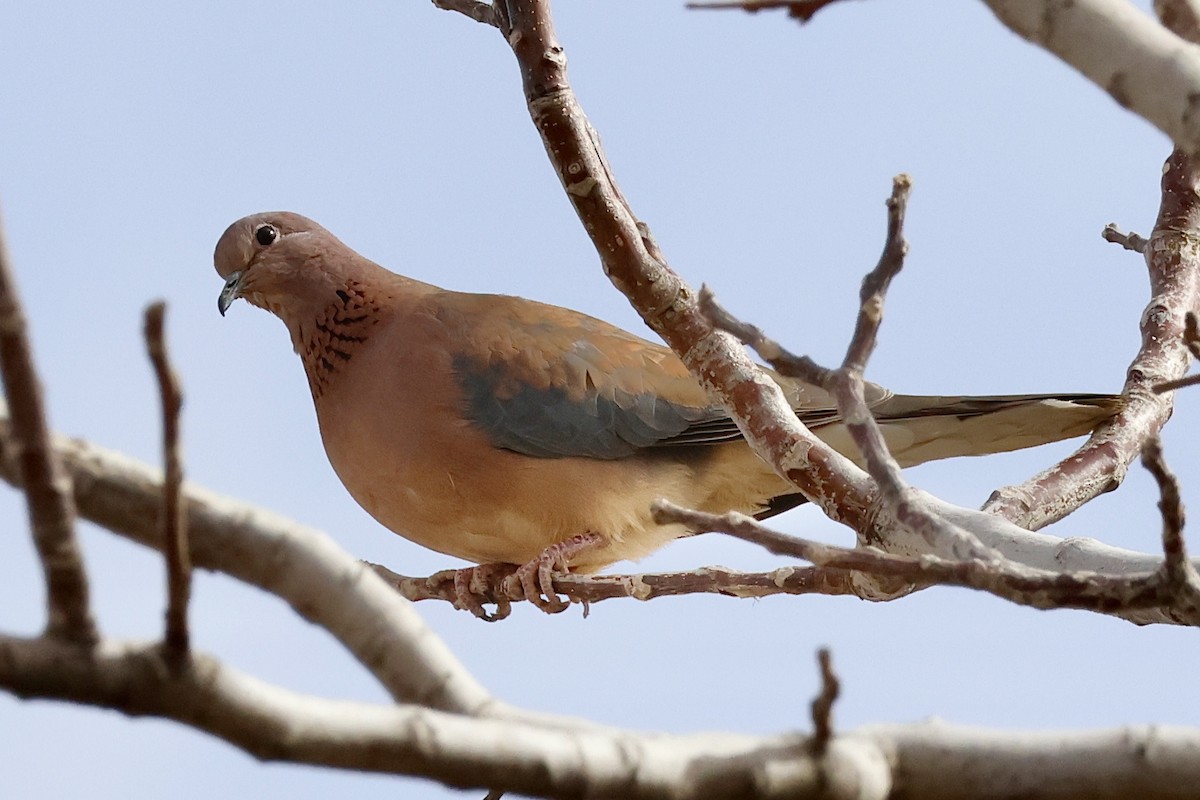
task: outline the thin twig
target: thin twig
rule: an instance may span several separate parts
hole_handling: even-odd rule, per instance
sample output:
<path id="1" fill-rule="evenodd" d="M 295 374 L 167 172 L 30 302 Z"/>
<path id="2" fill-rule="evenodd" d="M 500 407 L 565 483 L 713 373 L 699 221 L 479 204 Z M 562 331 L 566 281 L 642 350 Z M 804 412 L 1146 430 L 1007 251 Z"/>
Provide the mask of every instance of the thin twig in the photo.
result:
<path id="1" fill-rule="evenodd" d="M 474 0 L 433 0 L 434 6 L 440 9 L 460 13 L 480 23 L 494 27 L 498 27 L 495 9 L 491 3 Z"/>
<path id="2" fill-rule="evenodd" d="M 812 746 L 814 754 L 820 756 L 824 754 L 834 734 L 832 716 L 833 707 L 840 693 L 840 682 L 832 666 L 831 652 L 829 648 L 823 647 L 818 650 L 817 656 L 822 684 L 821 690 L 813 700 L 810 707 L 814 728 Z"/>
<path id="3" fill-rule="evenodd" d="M 0 368 L 13 422 L 13 432 L 17 442 L 17 457 L 32 533 L 47 585 L 47 633 L 90 645 L 99 639 L 90 610 L 87 576 L 74 530 L 75 512 L 70 480 L 51 444 L 41 385 L 34 363 L 27 332 L 27 323 L 18 296 L 2 225 L 0 223 Z"/>
<path id="4" fill-rule="evenodd" d="M 1102 238 L 1109 242 L 1121 245 L 1127 250 L 1143 254 L 1148 243 L 1147 239 L 1134 232 L 1126 233 L 1121 232 L 1115 223 L 1110 223 L 1102 230 Z"/>
<path id="5" fill-rule="evenodd" d="M 786 594 L 846 595 L 854 593 L 850 572 L 844 570 L 802 566 L 789 566 L 766 572 L 750 573 L 714 566 L 679 572 L 632 574 L 590 575 L 563 574 L 555 576 L 553 583 L 555 591 L 581 604 L 619 598 L 628 598 L 645 601 L 660 597 L 705 593 L 744 598 Z M 398 574 L 382 565 L 364 562 L 406 599 L 413 601 L 441 600 L 453 603 L 456 598 L 453 583 L 457 570 L 445 570 L 426 577 L 412 577 Z M 483 603 L 495 603 L 498 599 L 485 591 L 488 587 L 472 585 Z"/>
<path id="6" fill-rule="evenodd" d="M 734 316 L 717 301 L 714 291 L 706 284 L 701 287 L 698 301 L 701 312 L 708 318 L 715 328 L 729 333 L 751 348 L 777 372 L 781 375 L 794 378 L 820 386 L 828 385 L 832 377 L 830 370 L 817 364 L 811 357 L 795 354 L 769 336 L 759 327 L 741 320 Z"/>
<path id="7" fill-rule="evenodd" d="M 1186 313 L 1183 337 L 1183 341 L 1193 359 L 1200 359 L 1200 323 L 1195 312 L 1190 311 Z M 1191 386 L 1200 383 L 1200 374 L 1193 375 L 1159 383 L 1152 387 L 1154 392 L 1161 393 Z"/>
<path id="8" fill-rule="evenodd" d="M 877 333 L 882 321 L 884 298 L 892 280 L 902 268 L 908 247 L 903 234 L 903 225 L 912 184 L 909 175 L 901 173 L 893 179 L 893 190 L 886 203 L 888 212 L 887 230 L 884 248 L 876 267 L 863 280 L 860 292 L 860 310 L 853 335 L 842 365 L 842 370 L 852 371 L 861 375 L 876 345 Z"/>
<path id="9" fill-rule="evenodd" d="M 1160 439 L 1154 436 L 1144 447 L 1142 453 L 1142 463 L 1153 476 L 1159 488 L 1160 498 L 1158 505 L 1163 522 L 1162 543 L 1164 554 L 1162 573 L 1168 585 L 1178 592 L 1181 600 L 1200 607 L 1200 574 L 1188 560 L 1186 546 L 1183 535 L 1185 516 L 1177 479 L 1165 463 Z"/>
<path id="10" fill-rule="evenodd" d="M 183 400 L 179 381 L 170 364 L 164 330 L 165 302 L 158 301 L 147 307 L 144 317 L 144 338 L 159 388 L 162 409 L 164 469 L 163 501 L 160 527 L 166 564 L 168 585 L 164 648 L 168 661 L 177 666 L 186 660 L 189 648 L 188 609 L 191 587 L 191 568 L 187 532 L 187 516 L 181 492 L 183 470 L 180 449 L 180 414 Z"/>
<path id="11" fill-rule="evenodd" d="M 699 306 L 715 327 L 732 334 L 751 347 L 780 374 L 816 384 L 834 395 L 844 424 L 862 453 L 869 473 L 883 492 L 885 505 L 893 511 L 894 519 L 930 542 L 946 542 L 955 556 L 999 559 L 1000 555 L 984 547 L 973 535 L 924 508 L 903 478 L 898 464 L 888 451 L 885 439 L 866 402 L 863 372 L 874 347 L 882 319 L 884 298 L 891 281 L 902 268 L 907 249 L 903 229 L 908 197 L 911 191 L 911 179 L 905 173 L 894 177 L 892 191 L 887 201 L 888 219 L 884 248 L 875 268 L 864 277 L 860 294 L 860 310 L 853 335 L 841 368 L 833 371 L 820 366 L 807 357 L 793 354 L 757 327 L 737 319 L 720 305 L 709 288 L 702 289 Z M 867 531 L 859 530 L 860 537 L 872 538 Z"/>
<path id="12" fill-rule="evenodd" d="M 786 9 L 790 17 L 807 23 L 821 9 L 839 0 L 715 0 L 711 2 L 688 2 L 685 7 L 690 10 L 719 10 L 738 9 L 752 13 L 768 10 Z"/>
<path id="13" fill-rule="evenodd" d="M 860 292 L 860 308 L 854 331 L 841 367 L 833 372 L 825 388 L 834 394 L 844 425 L 862 454 L 868 472 L 879 487 L 883 505 L 891 511 L 895 521 L 936 547 L 946 543 L 956 557 L 970 557 L 1000 560 L 1002 556 L 986 547 L 969 531 L 942 518 L 921 501 L 904 478 L 899 464 L 889 451 L 882 430 L 874 418 L 866 400 L 864 374 L 869 359 L 875 350 L 879 329 L 882 323 L 885 299 L 891 282 L 901 271 L 908 248 L 904 235 L 904 222 L 912 184 L 909 175 L 899 174 L 894 178 L 892 191 L 887 201 L 887 230 L 884 247 L 876 266 L 863 280 Z"/>

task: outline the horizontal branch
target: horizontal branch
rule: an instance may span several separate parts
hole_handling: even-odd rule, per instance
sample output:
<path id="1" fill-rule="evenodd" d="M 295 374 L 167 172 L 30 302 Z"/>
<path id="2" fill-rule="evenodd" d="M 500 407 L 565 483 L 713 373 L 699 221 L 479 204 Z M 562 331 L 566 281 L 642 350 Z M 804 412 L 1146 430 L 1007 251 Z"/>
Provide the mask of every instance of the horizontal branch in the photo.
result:
<path id="1" fill-rule="evenodd" d="M 1069 608 L 1089 610 L 1143 622 L 1155 615 L 1161 621 L 1200 627 L 1200 615 L 1191 584 L 1183 585 L 1160 567 L 1135 574 L 1115 575 L 1047 569 L 1035 569 L 1006 559 L 986 560 L 975 558 L 953 559 L 924 554 L 918 556 L 894 555 L 875 548 L 845 548 L 780 533 L 748 516 L 739 513 L 713 514 L 683 508 L 661 500 L 654 510 L 659 522 L 683 524 L 695 531 L 717 531 L 760 546 L 772 554 L 805 560 L 821 567 L 846 570 L 911 586 L 945 585 L 980 590 L 1021 605 L 1042 609 Z"/>
<path id="2" fill-rule="evenodd" d="M 473 718 L 409 706 L 383 706 L 319 699 L 265 684 L 199 652 L 180 672 L 164 669 L 159 648 L 104 641 L 93 653 L 62 641 L 0 636 L 0 686 L 21 697 L 57 699 L 118 710 L 129 715 L 172 719 L 219 737 L 260 759 L 430 778 L 452 786 L 566 798 L 674 800 L 737 798 L 852 798 L 882 800 L 900 795 L 935 800 L 1046 796 L 1045 787 L 1056 786 L 1055 800 L 1188 797 L 1200 782 L 1200 727 L 1129 727 L 1102 731 L 1038 733 L 987 730 L 936 723 L 873 726 L 831 737 L 820 756 L 807 734 L 756 736 L 728 734 L 669 735 L 600 729 L 564 730 L 521 721 Z"/>
<path id="3" fill-rule="evenodd" d="M 818 796 L 822 775 L 802 735 L 759 737 L 725 734 L 669 736 L 580 727 L 573 730 L 510 720 L 478 719 L 412 706 L 383 706 L 325 700 L 292 692 L 260 681 L 198 652 L 188 667 L 177 673 L 164 669 L 157 648 L 107 642 L 95 655 L 48 639 L 27 640 L 0 636 L 0 685 L 20 696 L 63 699 L 122 711 L 128 715 L 167 717 L 217 736 L 260 759 L 377 772 L 424 776 L 458 788 L 487 788 L 560 798 L 659 798 L 677 800 L 726 797 L 789 798 Z M 844 744 L 831 743 L 829 761 L 838 764 L 843 777 L 886 787 L 887 767 L 878 748 L 868 741 L 847 740 Z M 865 797 L 885 798 L 878 792 Z"/>
<path id="4" fill-rule="evenodd" d="M 553 587 L 556 592 L 584 604 L 619 598 L 626 598 L 646 601 L 660 597 L 699 594 L 715 594 L 732 597 L 755 598 L 781 594 L 800 595 L 804 594 L 845 595 L 854 593 L 852 575 L 846 570 L 799 566 L 788 566 L 765 572 L 744 572 L 716 566 L 678 572 L 604 575 L 561 574 L 554 576 Z M 382 565 L 365 562 L 394 589 L 411 601 L 440 600 L 454 603 L 456 599 L 454 580 L 457 570 L 445 570 L 426 577 L 414 577 L 398 574 Z M 497 598 L 484 594 L 479 599 L 485 603 L 495 603 Z"/>

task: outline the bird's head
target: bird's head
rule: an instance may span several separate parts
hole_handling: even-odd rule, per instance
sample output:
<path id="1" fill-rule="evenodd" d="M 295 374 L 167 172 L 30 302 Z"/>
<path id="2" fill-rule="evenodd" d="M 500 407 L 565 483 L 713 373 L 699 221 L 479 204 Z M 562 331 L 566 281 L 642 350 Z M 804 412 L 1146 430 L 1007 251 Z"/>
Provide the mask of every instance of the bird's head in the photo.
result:
<path id="1" fill-rule="evenodd" d="M 297 316 L 312 313 L 327 306 L 346 281 L 342 273 L 357 256 L 320 225 L 298 214 L 287 212 L 266 212 L 245 217 L 231 224 L 219 239 L 214 254 L 215 269 L 226 282 L 218 298 L 218 308 L 222 316 L 239 296 L 254 305 L 272 312 L 290 324 Z"/>

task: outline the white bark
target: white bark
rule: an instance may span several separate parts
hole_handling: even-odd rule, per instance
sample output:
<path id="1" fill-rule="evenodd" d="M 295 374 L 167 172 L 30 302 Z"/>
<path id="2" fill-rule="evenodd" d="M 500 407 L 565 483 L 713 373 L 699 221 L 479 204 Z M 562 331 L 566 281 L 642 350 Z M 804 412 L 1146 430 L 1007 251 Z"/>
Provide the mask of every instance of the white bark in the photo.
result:
<path id="1" fill-rule="evenodd" d="M 1200 151 L 1200 48 L 1176 36 L 1127 0 L 986 0 L 988 6 L 1004 24 L 1023 38 L 1051 52 L 1083 74 L 1117 101 L 1164 132 L 1176 145 L 1193 153 Z"/>

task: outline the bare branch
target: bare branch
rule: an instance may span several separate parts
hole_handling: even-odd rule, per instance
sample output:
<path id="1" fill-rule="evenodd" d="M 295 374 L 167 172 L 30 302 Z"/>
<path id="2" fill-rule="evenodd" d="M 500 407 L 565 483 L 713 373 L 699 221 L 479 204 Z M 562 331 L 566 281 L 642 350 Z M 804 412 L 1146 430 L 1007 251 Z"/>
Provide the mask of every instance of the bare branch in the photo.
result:
<path id="1" fill-rule="evenodd" d="M 875 420 L 865 397 L 864 371 L 876 344 L 878 331 L 882 322 L 885 297 L 892 280 L 902 269 L 907 249 L 903 227 L 911 184 L 909 176 L 901 174 L 894 178 L 892 192 L 887 202 L 888 220 L 884 249 L 875 268 L 864 278 L 860 292 L 860 308 L 853 334 L 841 367 L 832 373 L 824 388 L 834 393 L 844 425 L 862 454 L 868 472 L 880 490 L 880 503 L 899 528 L 883 526 L 877 521 L 873 530 L 859 530 L 860 539 L 883 542 L 885 547 L 900 534 L 911 531 L 929 543 L 937 553 L 948 551 L 958 558 L 971 557 L 996 560 L 1002 557 L 982 544 L 969 530 L 953 524 L 937 514 L 930 504 L 922 502 L 903 477 L 900 466 L 889 451 L 881 429 Z"/>
<path id="2" fill-rule="evenodd" d="M 598 139 L 568 82 L 564 49 L 557 39 L 547 0 L 507 0 L 496 5 L 501 31 L 517 56 L 529 111 L 568 196 L 597 250 L 609 279 L 625 294 L 648 325 L 665 340 L 703 384 L 734 416 L 751 446 L 781 474 L 786 476 L 831 518 L 857 528 L 864 519 L 873 489 L 866 476 L 846 459 L 808 431 L 796 419 L 777 384 L 765 378 L 745 352 L 726 335 L 715 330 L 699 310 L 694 291 L 671 270 L 644 225 L 636 217 L 617 186 Z"/>
<path id="3" fill-rule="evenodd" d="M 167 602 L 164 644 L 168 662 L 177 667 L 185 660 L 189 647 L 187 611 L 191 590 L 191 567 L 186 527 L 187 519 L 181 495 L 183 469 L 180 451 L 180 417 L 183 399 L 178 379 L 170 364 L 164 331 L 165 302 L 159 301 L 147 307 L 144 316 L 144 335 L 148 353 L 159 386 L 163 425 L 164 478 L 161 523 L 161 540 L 167 566 Z"/>
<path id="4" fill-rule="evenodd" d="M 799 558 L 825 568 L 841 568 L 903 582 L 907 586 L 947 585 L 981 590 L 1018 604 L 1038 608 L 1080 608 L 1144 622 L 1144 615 L 1132 613 L 1152 609 L 1164 609 L 1163 620 L 1194 626 L 1200 625 L 1200 610 L 1179 598 L 1157 570 L 1122 576 L 1032 568 L 1006 559 L 987 562 L 976 559 L 954 560 L 931 555 L 911 556 L 893 555 L 871 547 L 845 548 L 779 533 L 747 516 L 733 512 L 719 515 L 685 509 L 662 500 L 654 506 L 657 520 L 685 524 L 694 531 L 717 531 L 757 545 L 776 555 Z"/>
<path id="5" fill-rule="evenodd" d="M 956 557 L 974 556 L 995 559 L 1001 556 L 986 548 L 968 531 L 948 522 L 923 503 L 903 479 L 899 465 L 889 453 L 883 435 L 866 402 L 863 372 L 873 349 L 882 319 L 884 296 L 891 281 L 902 267 L 907 248 L 903 235 L 903 223 L 912 180 L 902 173 L 894 178 L 892 192 L 887 202 L 888 222 L 884 249 L 874 270 L 864 278 L 860 295 L 860 312 L 842 367 L 834 371 L 821 367 L 808 358 L 794 355 L 755 326 L 740 321 L 720 306 L 709 289 L 702 292 L 700 307 L 717 328 L 730 332 L 752 347 L 779 372 L 821 386 L 835 397 L 844 425 L 862 454 L 869 473 L 882 492 L 876 502 L 891 512 L 885 517 L 874 517 L 872 526 L 856 529 L 861 541 L 878 541 L 886 548 L 889 540 L 910 530 L 940 551 L 942 543 Z M 902 528 L 892 528 L 887 536 L 881 533 L 884 520 L 897 522 Z"/>
<path id="6" fill-rule="evenodd" d="M 798 19 L 803 23 L 810 21 L 817 12 L 839 0 L 715 0 L 711 2 L 688 2 L 685 7 L 691 10 L 719 10 L 738 9 L 755 14 L 760 11 L 785 9 L 790 18 Z"/>
<path id="7" fill-rule="evenodd" d="M 47 633 L 85 644 L 94 644 L 98 636 L 89 605 L 88 581 L 74 531 L 75 509 L 72 500 L 70 481 L 51 445 L 41 383 L 37 375 L 27 334 L 28 326 L 18 296 L 2 224 L 0 224 L 0 369 L 12 416 L 13 447 L 8 451 L 18 464 L 20 484 L 24 489 L 32 533 L 47 585 Z"/>
<path id="8" fill-rule="evenodd" d="M 1195 312 L 1189 311 L 1185 317 L 1185 327 L 1183 335 L 1183 341 L 1193 359 L 1200 359 L 1200 323 Z M 1200 373 L 1157 384 L 1152 387 L 1154 392 L 1161 393 L 1191 386 L 1200 383 Z"/>
<path id="9" fill-rule="evenodd" d="M 822 683 L 821 691 L 811 703 L 811 713 L 814 725 L 813 750 L 816 755 L 823 756 L 834 734 L 832 718 L 832 710 L 840 692 L 840 682 L 832 666 L 831 650 L 822 647 L 817 653 Z"/>
<path id="10" fill-rule="evenodd" d="M 1200 43 L 1200 4 L 1195 0 L 1155 0 L 1154 9 L 1163 25 L 1185 40 L 1195 43 Z"/>
<path id="11" fill-rule="evenodd" d="M 842 365 L 842 370 L 858 374 L 860 380 L 870 356 L 875 349 L 878 330 L 882 322 L 884 298 L 892 280 L 902 268 L 908 247 L 903 235 L 903 227 L 909 195 L 911 191 L 911 178 L 904 173 L 893 178 L 893 190 L 887 202 L 888 215 L 887 230 L 884 249 L 876 266 L 864 279 L 860 291 L 860 309 L 853 335 Z"/>
<path id="12" fill-rule="evenodd" d="M 1149 441 L 1143 449 L 1142 462 L 1155 479 L 1160 491 L 1159 509 L 1163 520 L 1162 541 L 1165 559 L 1161 571 L 1167 585 L 1177 593 L 1181 602 L 1189 603 L 1194 607 L 1200 608 L 1200 574 L 1188 560 L 1185 541 L 1183 537 L 1184 521 L 1184 511 L 1177 480 L 1165 463 L 1160 440 L 1156 437 Z"/>
<path id="13" fill-rule="evenodd" d="M 1133 726 L 1117 731 L 1035 731 L 999 743 L 991 730 L 933 721 L 917 725 L 870 725 L 855 732 L 860 735 L 878 736 L 895 744 L 887 750 L 902 766 L 905 791 L 897 796 L 927 800 L 949 800 L 953 798 L 1051 798 L 1058 800 L 1122 800 L 1154 797 L 1184 800 L 1195 796 L 1196 779 L 1184 771 L 1186 761 L 1200 756 L 1200 740 L 1180 741 L 1177 728 L 1155 725 Z M 1132 776 L 1145 769 L 1158 775 L 1135 787 Z M 1041 769 L 1030 766 L 1054 763 L 1055 779 Z M 959 774 L 965 767 L 967 774 L 948 782 L 947 776 Z"/>
<path id="14" fill-rule="evenodd" d="M 1193 159 L 1177 149 L 1167 160 L 1162 179 L 1162 198 L 1159 215 L 1145 251 L 1152 297 L 1141 318 L 1141 345 L 1129 368 L 1122 394 L 1125 404 L 1111 420 L 1098 428 L 1082 447 L 1066 459 L 1021 484 L 996 490 L 984 506 L 984 510 L 1004 517 L 1032 531 L 1062 518 L 1099 494 L 1114 489 L 1123 479 L 1127 468 L 1149 438 L 1157 434 L 1170 416 L 1173 395 L 1155 393 L 1155 386 L 1170 385 L 1187 371 L 1191 357 L 1183 336 L 1185 312 L 1200 307 L 1200 170 Z"/>
<path id="15" fill-rule="evenodd" d="M 1135 232 L 1125 233 L 1121 232 L 1115 223 L 1110 223 L 1102 230 L 1102 238 L 1109 242 L 1121 245 L 1127 250 L 1143 254 L 1149 241 Z"/>
<path id="16" fill-rule="evenodd" d="M 1200 782 L 1200 728 L 1157 726 L 1070 733 L 994 731 L 935 723 L 872 726 L 830 738 L 821 757 L 814 755 L 813 739 L 798 735 L 646 734 L 595 727 L 548 726 L 519 721 L 479 719 L 405 705 L 382 706 L 318 699 L 266 684 L 199 653 L 179 673 L 162 669 L 158 649 L 108 642 L 91 654 L 49 638 L 30 640 L 0 636 L 0 686 L 21 697 L 54 698 L 119 710 L 130 715 L 169 718 L 218 736 L 259 759 L 427 777 L 452 786 L 561 798 L 692 800 L 855 797 L 861 800 L 886 800 L 903 784 L 905 795 L 932 799 L 993 797 L 1001 786 L 1012 796 L 1033 797 L 1048 783 L 1069 787 L 1062 798 L 1183 798 Z"/>
<path id="17" fill-rule="evenodd" d="M 494 8 L 491 3 L 474 0 L 433 0 L 434 6 L 441 9 L 460 13 L 478 22 L 495 27 L 498 26 Z"/>
<path id="18" fill-rule="evenodd" d="M 618 598 L 629 598 L 646 601 L 659 597 L 704 593 L 743 598 L 787 594 L 809 594 L 838 595 L 853 594 L 849 572 L 843 570 L 788 566 L 767 572 L 750 573 L 715 566 L 680 572 L 619 575 L 588 575 L 566 574 L 556 575 L 553 584 L 555 590 L 577 602 L 591 603 Z M 459 570 L 446 570 L 427 577 L 413 577 L 397 574 L 384 566 L 367 562 L 369 566 L 400 594 L 411 601 L 438 600 L 454 603 L 456 598 L 453 583 Z M 482 602 L 495 603 L 497 598 L 481 592 Z M 494 587 L 472 587 L 479 589 Z"/>
<path id="19" fill-rule="evenodd" d="M 421 619 L 411 605 L 325 535 L 257 507 L 246 505 L 185 482 L 183 487 L 191 558 L 195 567 L 220 571 L 276 595 L 290 604 L 301 617 L 328 630 L 397 699 L 464 713 L 499 713 L 503 706 L 492 698 Z M 162 551 L 160 520 L 163 490 L 161 473 L 139 461 L 82 441 L 53 437 L 53 445 L 69 473 L 80 513 L 86 518 L 147 547 Z M 0 415 L 0 477 L 13 484 L 18 480 L 12 465 L 13 433 L 7 419 Z"/>
<path id="20" fill-rule="evenodd" d="M 1108 93 L 1116 103 L 1142 117 L 1163 132 L 1184 151 L 1200 152 L 1200 114 L 1195 113 L 1200 99 L 1200 52 L 1153 20 L 1128 0 L 985 0 L 997 17 L 1019 36 L 1050 51 Z"/>
<path id="21" fill-rule="evenodd" d="M 1117 101 L 1140 114 L 1171 135 L 1177 146 L 1164 165 L 1160 209 L 1152 235 L 1137 249 L 1147 258 L 1152 297 L 1141 319 L 1142 344 L 1129 369 L 1122 395 L 1127 404 L 1112 420 L 1101 426 L 1077 452 L 1019 486 L 1004 487 L 993 494 L 983 508 L 1033 530 L 1056 521 L 1092 498 L 1121 484 L 1129 464 L 1170 418 L 1173 400 L 1165 390 L 1179 387 L 1192 355 L 1180 335 L 1184 313 L 1200 306 L 1200 167 L 1188 153 L 1197 151 L 1195 103 L 1200 96 L 1200 58 L 1191 43 L 1200 42 L 1200 16 L 1192 0 L 1158 0 L 1154 6 L 1171 33 L 1125 1 L 1097 0 L 1069 4 L 1018 0 L 988 0 L 994 12 L 1018 33 L 1047 47 L 1109 91 Z M 1182 97 L 1172 97 L 1172 87 L 1191 85 Z M 1182 123 L 1191 133 L 1169 123 L 1163 128 L 1164 119 Z"/>
<path id="22" fill-rule="evenodd" d="M 123 711 L 128 714 L 170 718 L 219 737 L 261 759 L 376 772 L 425 776 L 455 787 L 510 791 L 559 798 L 716 798 L 723 797 L 790 798 L 818 796 L 820 777 L 804 737 L 795 734 L 766 737 L 725 734 L 674 736 L 635 733 L 589 726 L 478 719 L 406 705 L 382 706 L 319 699 L 265 684 L 201 653 L 194 653 L 191 666 L 177 673 L 161 669 L 156 650 L 110 643 L 90 658 L 50 640 L 26 640 L 0 636 L 0 685 L 21 696 L 59 698 Z M 891 784 L 888 765 L 874 742 L 848 739 L 831 743 L 830 758 L 858 784 L 885 788 Z M 854 795 L 883 800 L 884 793 Z"/>

